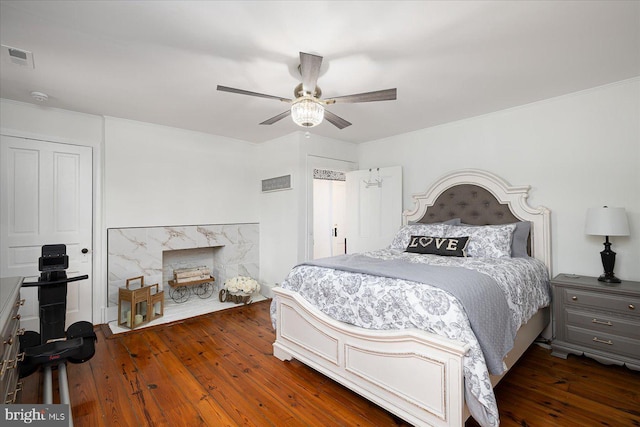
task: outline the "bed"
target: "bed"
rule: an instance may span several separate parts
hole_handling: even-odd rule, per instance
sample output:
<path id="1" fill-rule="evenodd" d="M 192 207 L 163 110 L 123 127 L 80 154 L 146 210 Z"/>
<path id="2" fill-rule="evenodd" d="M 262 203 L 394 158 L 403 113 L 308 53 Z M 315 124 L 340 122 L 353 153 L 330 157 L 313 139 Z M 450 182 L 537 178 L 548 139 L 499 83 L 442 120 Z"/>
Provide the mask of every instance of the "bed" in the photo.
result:
<path id="1" fill-rule="evenodd" d="M 481 340 L 469 339 L 468 326 L 455 328 L 441 320 L 442 332 L 435 328 L 406 327 L 399 329 L 360 327 L 357 321 L 338 321 L 341 317 L 325 307 L 320 309 L 308 301 L 314 299 L 293 290 L 287 282 L 303 281 L 311 275 L 310 271 L 325 274 L 335 280 L 346 283 L 358 274 L 374 282 L 378 280 L 361 273 L 330 269 L 322 265 L 297 266 L 281 287 L 274 288 L 272 316 L 276 333 L 273 355 L 284 361 L 294 358 L 317 370 L 412 424 L 434 426 L 462 426 L 471 413 L 482 426 L 494 426 L 500 424 L 492 388 L 540 334 L 549 335 L 549 302 L 548 281 L 550 269 L 550 211 L 543 207 L 531 207 L 527 201 L 530 186 L 511 186 L 499 177 L 486 171 L 466 169 L 449 173 L 432 184 L 426 192 L 413 195 L 414 208 L 403 213 L 404 227 L 387 249 L 365 254 L 367 258 L 408 259 L 414 264 L 433 263 L 460 265 L 464 271 L 474 268 L 458 263 L 474 262 L 479 272 L 484 273 L 481 259 L 416 255 L 399 250 L 417 229 L 435 232 L 442 223 L 448 232 L 467 229 L 460 233 L 468 234 L 470 227 L 491 225 L 500 230 L 507 228 L 513 233 L 517 223 L 522 254 L 512 259 L 492 260 L 491 264 L 522 264 L 535 270 L 535 279 L 538 291 L 523 292 L 542 295 L 537 302 L 529 304 L 527 313 L 521 314 L 507 354 L 499 360 L 500 367 L 490 362 L 491 356 L 477 357 Z M 441 290 L 434 290 L 427 286 L 429 292 L 452 299 L 446 306 L 457 305 L 456 298 Z M 395 279 L 394 286 L 404 286 L 412 277 Z M 522 234 L 522 224 L 526 224 L 526 234 Z M 489 365 L 495 374 L 489 376 Z"/>

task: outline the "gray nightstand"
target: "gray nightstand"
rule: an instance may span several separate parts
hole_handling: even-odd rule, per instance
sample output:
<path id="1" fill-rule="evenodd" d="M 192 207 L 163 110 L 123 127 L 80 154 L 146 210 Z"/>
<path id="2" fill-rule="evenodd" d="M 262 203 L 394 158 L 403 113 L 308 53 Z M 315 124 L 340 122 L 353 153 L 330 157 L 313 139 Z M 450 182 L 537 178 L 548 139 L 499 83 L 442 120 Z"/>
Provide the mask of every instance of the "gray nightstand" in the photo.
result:
<path id="1" fill-rule="evenodd" d="M 587 356 L 606 364 L 625 365 L 631 369 L 640 370 L 640 282 L 627 281 L 617 284 L 609 284 L 600 282 L 594 277 L 560 274 L 551 281 L 553 293 L 553 310 L 555 325 L 552 347 L 552 355 L 565 359 L 569 353 Z"/>

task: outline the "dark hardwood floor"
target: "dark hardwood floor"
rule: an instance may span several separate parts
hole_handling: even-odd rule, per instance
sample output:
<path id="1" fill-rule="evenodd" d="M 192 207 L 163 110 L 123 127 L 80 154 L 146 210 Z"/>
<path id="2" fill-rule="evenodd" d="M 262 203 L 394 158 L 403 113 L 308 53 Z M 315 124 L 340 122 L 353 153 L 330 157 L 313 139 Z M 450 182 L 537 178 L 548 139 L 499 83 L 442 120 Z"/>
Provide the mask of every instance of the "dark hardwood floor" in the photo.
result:
<path id="1" fill-rule="evenodd" d="M 269 426 L 335 426 L 407 426 L 404 422 L 322 375 L 296 361 L 282 362 L 271 355 L 274 335 L 269 316 L 269 300 L 245 306 L 241 306 L 168 325 L 163 325 L 112 336 L 104 324 L 97 328 L 98 339 L 95 357 L 83 364 L 68 364 L 69 385 L 75 426 L 221 426 L 226 425 Z M 548 350 L 533 345 L 495 389 L 501 416 L 501 426 L 640 426 L 640 373 L 623 367 L 607 366 L 586 358 L 570 356 L 567 360 L 551 357 Z M 40 372 L 23 379 L 22 403 L 40 403 L 42 382 Z M 478 426 L 471 418 L 465 427 Z"/>

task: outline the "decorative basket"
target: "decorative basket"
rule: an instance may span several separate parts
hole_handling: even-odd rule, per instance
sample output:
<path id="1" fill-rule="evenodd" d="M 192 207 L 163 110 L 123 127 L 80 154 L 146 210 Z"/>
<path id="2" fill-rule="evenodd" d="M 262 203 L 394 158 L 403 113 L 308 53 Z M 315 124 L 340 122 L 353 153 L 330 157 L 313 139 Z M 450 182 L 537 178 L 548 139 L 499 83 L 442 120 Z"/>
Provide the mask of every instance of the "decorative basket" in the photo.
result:
<path id="1" fill-rule="evenodd" d="M 223 288 L 219 293 L 219 298 L 220 302 L 232 302 L 236 304 L 249 304 L 251 301 L 251 295 L 246 293 L 238 292 L 231 292 Z"/>

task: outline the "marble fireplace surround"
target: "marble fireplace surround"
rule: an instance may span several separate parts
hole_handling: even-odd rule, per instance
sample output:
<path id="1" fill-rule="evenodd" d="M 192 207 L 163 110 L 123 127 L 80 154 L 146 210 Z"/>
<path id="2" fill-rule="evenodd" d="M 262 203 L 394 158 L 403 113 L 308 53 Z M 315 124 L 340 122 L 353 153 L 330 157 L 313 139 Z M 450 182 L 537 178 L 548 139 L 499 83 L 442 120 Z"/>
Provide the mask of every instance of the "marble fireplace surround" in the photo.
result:
<path id="1" fill-rule="evenodd" d="M 110 228 L 107 232 L 108 256 L 107 260 L 108 278 L 108 307 L 117 307 L 118 289 L 125 286 L 127 278 L 144 276 L 146 284 L 159 283 L 167 299 L 169 287 L 167 273 L 163 274 L 163 251 L 178 251 L 186 249 L 213 248 L 211 254 L 213 261 L 212 273 L 218 285 L 222 284 L 227 279 L 238 275 L 249 276 L 257 279 L 259 275 L 259 223 L 243 223 L 238 224 L 139 227 L 133 228 Z M 199 253 L 193 262 L 200 262 L 202 251 L 194 251 Z M 184 251 L 188 264 L 191 251 Z"/>

